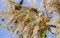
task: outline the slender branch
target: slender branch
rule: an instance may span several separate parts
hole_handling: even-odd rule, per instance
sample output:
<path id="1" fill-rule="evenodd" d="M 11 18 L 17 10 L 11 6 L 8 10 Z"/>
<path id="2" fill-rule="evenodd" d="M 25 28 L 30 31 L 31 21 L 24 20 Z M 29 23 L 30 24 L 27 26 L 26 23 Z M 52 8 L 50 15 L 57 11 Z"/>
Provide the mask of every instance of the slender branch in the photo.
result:
<path id="1" fill-rule="evenodd" d="M 45 10 L 46 10 L 46 14 L 47 18 L 49 18 L 48 11 L 46 8 L 46 0 L 43 1 L 43 2 Z"/>

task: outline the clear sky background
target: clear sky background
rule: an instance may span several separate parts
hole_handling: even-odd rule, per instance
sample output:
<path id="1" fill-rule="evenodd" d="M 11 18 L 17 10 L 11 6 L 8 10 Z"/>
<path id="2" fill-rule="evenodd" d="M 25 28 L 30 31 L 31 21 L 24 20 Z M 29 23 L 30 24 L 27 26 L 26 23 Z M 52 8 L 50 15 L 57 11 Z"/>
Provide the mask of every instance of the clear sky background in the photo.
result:
<path id="1" fill-rule="evenodd" d="M 11 34 L 6 30 L 2 28 L 0 28 L 0 38 L 16 38 L 16 35 L 13 35 Z M 0 10 L 9 10 L 7 9 L 10 8 L 8 4 L 6 3 L 8 3 L 7 0 L 0 0 Z M 49 32 L 48 31 L 47 35 L 48 33 L 47 38 L 55 38 L 55 35 L 54 35 Z M 39 8 L 40 7 L 40 3 L 38 3 L 42 0 L 37 0 L 37 7 Z M 26 0 L 24 1 L 24 5 L 30 6 L 31 5 L 27 3 Z M 0 20 L 0 24 L 4 24 L 4 22 Z M 20 0 L 13 0 L 18 3 Z M 8 7 L 8 8 L 7 8 L 7 7 Z"/>

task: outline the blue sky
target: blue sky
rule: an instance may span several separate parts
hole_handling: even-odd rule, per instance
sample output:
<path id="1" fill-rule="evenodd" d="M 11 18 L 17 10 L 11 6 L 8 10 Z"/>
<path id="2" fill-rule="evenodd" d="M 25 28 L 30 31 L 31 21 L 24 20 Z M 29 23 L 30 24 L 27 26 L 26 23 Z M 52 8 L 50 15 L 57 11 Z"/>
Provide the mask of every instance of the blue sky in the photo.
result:
<path id="1" fill-rule="evenodd" d="M 13 35 L 11 34 L 6 30 L 2 28 L 0 28 L 0 38 L 16 38 L 16 35 Z M 8 10 L 9 6 L 7 4 L 5 7 L 6 2 L 2 0 L 0 0 L 0 10 Z M 55 36 L 50 33 L 48 33 L 47 38 L 55 38 Z M 39 2 L 42 0 L 37 0 L 37 5 L 38 9 L 40 6 Z M 24 3 L 25 5 L 29 6 L 29 5 L 25 0 Z M 5 23 L 0 20 L 0 24 L 4 24 Z M 15 2 L 19 2 L 21 0 L 15 0 Z M 8 7 L 8 8 L 7 9 L 7 7 Z"/>
<path id="2" fill-rule="evenodd" d="M 0 28 L 0 38 L 16 38 L 16 35 L 13 35 L 11 34 L 6 30 L 2 28 Z"/>

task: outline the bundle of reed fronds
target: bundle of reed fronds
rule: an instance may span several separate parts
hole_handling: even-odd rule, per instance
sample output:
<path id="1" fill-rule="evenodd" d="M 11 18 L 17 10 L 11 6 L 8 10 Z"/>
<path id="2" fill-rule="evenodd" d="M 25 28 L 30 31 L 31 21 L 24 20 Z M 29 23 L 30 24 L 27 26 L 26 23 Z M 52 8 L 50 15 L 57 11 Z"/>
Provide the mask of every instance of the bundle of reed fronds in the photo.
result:
<path id="1" fill-rule="evenodd" d="M 12 29 L 10 31 L 10 32 L 15 33 L 19 36 L 16 38 L 46 38 L 46 34 L 49 29 L 50 31 L 50 27 L 47 23 L 51 20 L 50 19 L 45 17 L 44 14 L 44 12 L 43 11 L 39 11 L 35 8 L 31 7 L 27 7 L 17 3 L 10 1 L 10 2 L 12 5 L 12 9 L 5 14 L 3 15 L 4 14 L 0 14 L 4 16 L 2 16 L 0 17 L 7 16 L 9 17 L 5 20 L 4 19 L 5 24 L 6 22 L 8 26 L 7 25 L 7 29 L 8 31 L 11 27 Z M 52 7 L 54 7 L 55 8 L 57 4 L 60 4 L 58 3 L 57 2 L 55 6 L 54 3 Z M 16 24 L 15 25 L 13 28 L 12 24 Z M 59 10 L 57 7 L 56 10 Z"/>
<path id="2" fill-rule="evenodd" d="M 45 0 L 45 4 L 47 9 L 53 11 L 58 12 L 60 15 L 60 0 L 48 0 L 50 1 Z"/>

